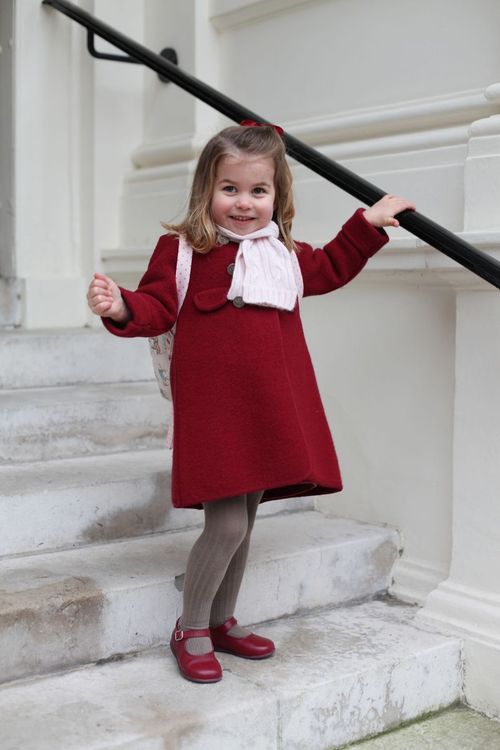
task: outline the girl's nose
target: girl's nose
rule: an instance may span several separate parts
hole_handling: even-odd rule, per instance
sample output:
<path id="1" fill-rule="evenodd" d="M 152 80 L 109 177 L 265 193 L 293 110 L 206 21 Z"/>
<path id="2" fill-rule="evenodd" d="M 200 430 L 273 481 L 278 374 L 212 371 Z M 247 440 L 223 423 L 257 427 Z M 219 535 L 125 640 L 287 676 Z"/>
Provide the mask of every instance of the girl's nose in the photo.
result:
<path id="1" fill-rule="evenodd" d="M 241 208 L 246 208 L 250 207 L 250 198 L 248 195 L 240 193 L 237 198 L 237 200 L 236 205 Z"/>

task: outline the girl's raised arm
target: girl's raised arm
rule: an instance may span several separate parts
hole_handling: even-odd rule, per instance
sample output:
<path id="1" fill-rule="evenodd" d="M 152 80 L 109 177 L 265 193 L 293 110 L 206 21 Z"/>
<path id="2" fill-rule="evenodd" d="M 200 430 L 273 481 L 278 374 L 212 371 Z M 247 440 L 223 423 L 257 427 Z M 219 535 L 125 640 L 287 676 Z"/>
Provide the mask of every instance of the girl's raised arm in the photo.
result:
<path id="1" fill-rule="evenodd" d="M 150 260 L 148 267 L 136 290 L 132 291 L 122 287 L 117 287 L 123 303 L 126 317 L 121 318 L 123 307 L 118 312 L 119 319 L 109 316 L 109 312 L 100 313 L 103 324 L 107 330 L 116 335 L 124 337 L 155 337 L 170 330 L 175 323 L 177 315 L 177 295 L 175 275 L 178 244 L 177 238 L 164 234 L 159 240 Z"/>
<path id="2" fill-rule="evenodd" d="M 382 227 L 399 225 L 395 215 L 406 209 L 415 209 L 414 204 L 405 199 L 391 195 L 387 195 L 368 209 L 360 208 L 344 225 L 336 237 L 321 249 L 313 250 L 310 245 L 298 243 L 300 249 L 298 256 L 304 282 L 304 296 L 324 294 L 343 286 L 351 280 L 362 270 L 369 258 L 377 252 L 390 239 Z"/>

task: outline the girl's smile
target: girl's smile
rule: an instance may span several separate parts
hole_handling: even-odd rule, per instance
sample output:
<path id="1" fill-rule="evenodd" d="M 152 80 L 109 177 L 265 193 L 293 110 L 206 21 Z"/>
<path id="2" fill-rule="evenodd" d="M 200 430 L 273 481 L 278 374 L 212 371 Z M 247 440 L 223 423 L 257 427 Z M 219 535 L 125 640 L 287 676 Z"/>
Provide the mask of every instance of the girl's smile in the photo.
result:
<path id="1" fill-rule="evenodd" d="M 211 213 L 215 223 L 238 234 L 249 234 L 266 226 L 272 219 L 275 199 L 274 176 L 274 164 L 272 159 L 242 154 L 223 157 L 218 165 L 211 205 Z"/>

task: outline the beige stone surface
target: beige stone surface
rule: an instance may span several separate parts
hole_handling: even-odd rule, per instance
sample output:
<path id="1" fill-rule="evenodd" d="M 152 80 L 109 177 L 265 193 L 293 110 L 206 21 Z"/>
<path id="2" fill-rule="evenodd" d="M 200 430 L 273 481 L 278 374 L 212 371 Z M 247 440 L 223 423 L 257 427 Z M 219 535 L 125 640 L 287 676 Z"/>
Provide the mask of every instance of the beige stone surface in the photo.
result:
<path id="1" fill-rule="evenodd" d="M 500 750 L 500 722 L 489 719 L 465 707 L 461 706 L 384 735 L 349 746 L 349 750 Z"/>

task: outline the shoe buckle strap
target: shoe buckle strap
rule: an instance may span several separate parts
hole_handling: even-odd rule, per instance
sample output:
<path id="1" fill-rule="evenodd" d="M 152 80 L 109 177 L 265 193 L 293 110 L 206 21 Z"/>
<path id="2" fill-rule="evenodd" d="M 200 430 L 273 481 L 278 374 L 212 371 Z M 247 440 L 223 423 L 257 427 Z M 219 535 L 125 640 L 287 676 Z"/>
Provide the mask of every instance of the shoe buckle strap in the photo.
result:
<path id="1" fill-rule="evenodd" d="M 237 620 L 232 616 L 222 624 L 214 628 L 213 630 L 222 634 L 227 635 L 230 630 L 237 624 Z"/>
<path id="2" fill-rule="evenodd" d="M 196 637 L 210 637 L 210 629 L 190 630 L 184 630 L 180 628 L 176 628 L 174 632 L 174 640 L 177 642 L 182 641 L 180 640 Z"/>

